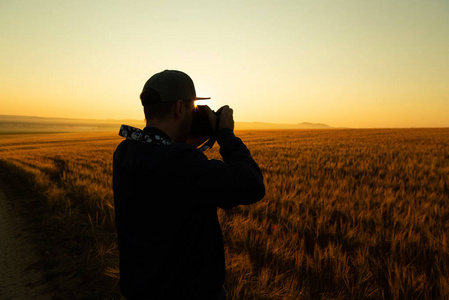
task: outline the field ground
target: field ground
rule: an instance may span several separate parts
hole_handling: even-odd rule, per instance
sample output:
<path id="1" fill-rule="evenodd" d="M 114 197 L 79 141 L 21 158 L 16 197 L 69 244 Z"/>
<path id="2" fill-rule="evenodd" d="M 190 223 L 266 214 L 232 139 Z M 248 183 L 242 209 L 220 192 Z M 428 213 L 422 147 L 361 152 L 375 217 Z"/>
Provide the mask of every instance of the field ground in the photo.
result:
<path id="1" fill-rule="evenodd" d="M 7 198 L 2 189 L 6 185 L 0 181 L 0 254 L 0 294 L 2 299 L 43 299 L 41 300 L 51 299 L 51 295 L 45 283 L 45 277 L 41 269 L 35 267 L 39 262 L 41 258 L 34 253 L 34 245 L 28 236 L 29 232 L 26 227 L 26 221 L 21 218 L 13 208 L 14 203 Z"/>
<path id="2" fill-rule="evenodd" d="M 267 192 L 266 197 L 256 204 L 219 212 L 225 240 L 227 267 L 226 286 L 232 299 L 449 299 L 449 129 L 373 129 L 369 130 L 295 130 L 273 131 L 237 131 L 237 135 L 246 143 L 264 173 Z M 46 217 L 36 219 L 51 233 L 51 239 L 38 244 L 56 257 L 48 262 L 50 278 L 72 273 L 72 297 L 87 298 L 119 298 L 117 287 L 118 264 L 114 225 L 112 190 L 112 153 L 121 139 L 114 133 L 68 133 L 62 134 L 0 135 L 0 169 L 7 173 L 6 179 L 19 178 L 32 185 L 41 200 L 26 204 Z M 219 157 L 216 147 L 206 154 L 213 159 Z M 67 283 L 60 283 L 55 290 L 64 290 Z M 29 218 L 33 215 L 23 209 Z"/>

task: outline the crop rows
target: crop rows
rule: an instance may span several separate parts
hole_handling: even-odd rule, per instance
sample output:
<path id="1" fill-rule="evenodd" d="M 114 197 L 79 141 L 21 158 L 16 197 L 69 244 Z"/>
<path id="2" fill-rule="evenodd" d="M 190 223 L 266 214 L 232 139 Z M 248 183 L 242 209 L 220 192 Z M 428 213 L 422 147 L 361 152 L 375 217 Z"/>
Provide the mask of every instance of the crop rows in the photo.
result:
<path id="1" fill-rule="evenodd" d="M 227 267 L 226 285 L 230 299 L 440 299 L 449 298 L 449 129 L 383 129 L 379 130 L 332 130 L 242 131 L 237 133 L 248 146 L 263 172 L 266 186 L 266 197 L 256 204 L 219 212 L 225 242 Z M 105 275 L 118 278 L 118 254 L 115 239 L 112 191 L 112 154 L 120 139 L 113 134 L 1 136 L 0 157 L 11 168 L 26 173 L 39 192 L 46 196 L 48 203 L 60 206 L 67 221 L 87 216 L 92 232 L 97 237 L 92 250 L 103 265 Z M 206 154 L 211 158 L 219 158 L 217 146 Z"/>

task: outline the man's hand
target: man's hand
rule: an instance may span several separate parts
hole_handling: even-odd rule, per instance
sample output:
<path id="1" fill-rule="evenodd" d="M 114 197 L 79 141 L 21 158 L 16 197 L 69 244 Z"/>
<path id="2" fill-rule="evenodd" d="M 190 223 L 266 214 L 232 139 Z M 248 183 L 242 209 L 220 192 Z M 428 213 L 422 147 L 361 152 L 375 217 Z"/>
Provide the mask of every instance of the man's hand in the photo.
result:
<path id="1" fill-rule="evenodd" d="M 222 107 L 217 111 L 220 112 L 221 112 L 220 117 L 219 129 L 226 128 L 230 128 L 228 129 L 234 130 L 234 126 L 233 111 L 228 105 Z"/>

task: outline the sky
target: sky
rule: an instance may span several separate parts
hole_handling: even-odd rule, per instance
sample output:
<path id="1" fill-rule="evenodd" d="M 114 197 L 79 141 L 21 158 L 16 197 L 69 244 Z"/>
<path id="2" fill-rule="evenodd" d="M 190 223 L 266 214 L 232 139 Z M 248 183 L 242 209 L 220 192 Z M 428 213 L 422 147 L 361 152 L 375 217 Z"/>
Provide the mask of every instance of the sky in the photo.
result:
<path id="1" fill-rule="evenodd" d="M 449 127 L 449 1 L 445 0 L 289 0 L 267 1 L 194 0 L 132 1 L 0 0 L 0 114 L 103 119 L 144 119 L 139 95 L 146 80 L 154 74 L 167 69 L 183 70 L 193 79 L 198 96 L 209 96 L 208 105 L 215 110 L 225 104 L 233 107 L 235 121 L 297 124 L 304 122 L 323 123 L 336 127 L 372 128 L 381 127 Z"/>

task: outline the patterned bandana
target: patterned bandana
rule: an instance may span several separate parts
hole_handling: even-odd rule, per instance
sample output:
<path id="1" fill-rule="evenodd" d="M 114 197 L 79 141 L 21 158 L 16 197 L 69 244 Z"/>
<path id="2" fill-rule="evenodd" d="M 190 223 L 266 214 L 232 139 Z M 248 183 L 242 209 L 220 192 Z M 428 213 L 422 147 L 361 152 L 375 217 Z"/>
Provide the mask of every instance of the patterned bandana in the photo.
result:
<path id="1" fill-rule="evenodd" d="M 166 146 L 174 144 L 170 139 L 162 135 L 155 132 L 148 131 L 144 131 L 140 129 L 131 126 L 125 125 L 121 125 L 120 132 L 119 130 L 119 135 L 127 139 L 156 145 Z"/>
<path id="2" fill-rule="evenodd" d="M 168 136 L 160 134 L 156 132 L 149 131 L 145 131 L 134 127 L 122 124 L 118 135 L 127 139 L 155 145 L 166 146 L 173 145 L 174 143 Z M 213 136 L 201 146 L 197 149 L 202 152 L 208 149 L 212 148 L 216 140 L 216 136 Z"/>

